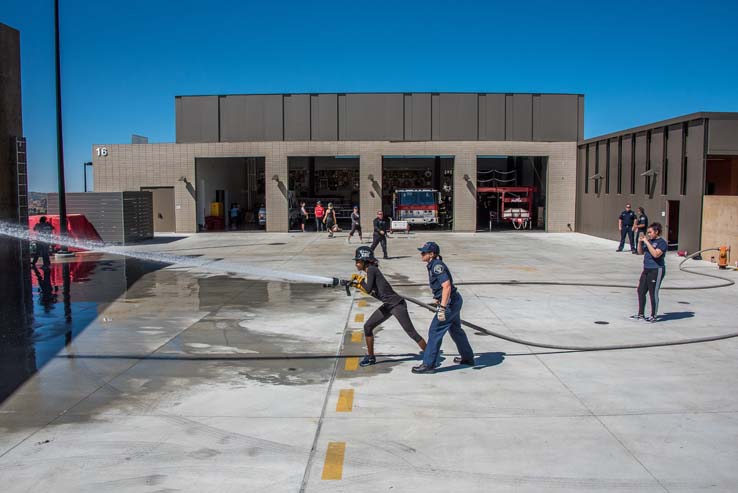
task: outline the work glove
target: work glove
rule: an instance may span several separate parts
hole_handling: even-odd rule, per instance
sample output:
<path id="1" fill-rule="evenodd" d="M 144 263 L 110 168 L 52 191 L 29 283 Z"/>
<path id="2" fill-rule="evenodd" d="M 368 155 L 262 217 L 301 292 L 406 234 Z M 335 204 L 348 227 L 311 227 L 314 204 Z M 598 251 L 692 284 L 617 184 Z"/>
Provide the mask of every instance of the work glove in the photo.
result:
<path id="1" fill-rule="evenodd" d="M 440 322 L 445 322 L 446 320 L 446 312 L 445 308 L 441 307 L 439 303 L 439 305 L 437 309 L 437 317 Z"/>
<path id="2" fill-rule="evenodd" d="M 351 285 L 359 290 L 365 294 L 368 294 L 364 288 L 363 288 L 361 283 L 364 279 L 363 275 L 358 273 L 356 273 L 351 275 Z"/>

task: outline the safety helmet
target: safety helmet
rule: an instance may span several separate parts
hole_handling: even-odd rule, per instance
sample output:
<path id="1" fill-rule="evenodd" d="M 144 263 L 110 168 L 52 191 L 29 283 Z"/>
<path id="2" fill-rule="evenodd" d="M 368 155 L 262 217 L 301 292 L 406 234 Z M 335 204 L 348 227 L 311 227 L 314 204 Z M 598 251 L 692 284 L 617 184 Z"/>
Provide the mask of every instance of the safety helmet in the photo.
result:
<path id="1" fill-rule="evenodd" d="M 367 246 L 361 246 L 356 249 L 354 258 L 355 262 L 359 260 L 367 262 L 373 262 L 377 261 L 371 248 Z"/>

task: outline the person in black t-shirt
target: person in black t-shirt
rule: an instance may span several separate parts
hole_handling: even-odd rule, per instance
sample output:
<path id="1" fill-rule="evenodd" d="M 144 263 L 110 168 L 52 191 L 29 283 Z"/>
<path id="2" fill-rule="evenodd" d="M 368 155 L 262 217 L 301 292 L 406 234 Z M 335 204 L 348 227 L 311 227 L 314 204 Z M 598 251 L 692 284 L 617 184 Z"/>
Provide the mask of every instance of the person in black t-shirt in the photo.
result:
<path id="1" fill-rule="evenodd" d="M 354 258 L 358 270 L 365 273 L 365 278 L 359 274 L 352 275 L 352 285 L 384 303 L 368 318 L 364 325 L 364 331 L 367 347 L 367 356 L 359 363 L 362 367 L 376 364 L 376 358 L 374 352 L 374 339 L 373 332 L 375 328 L 393 316 L 395 317 L 409 337 L 415 341 L 423 352 L 426 347 L 426 341 L 419 334 L 415 328 L 409 316 L 406 301 L 396 293 L 379 269 L 378 262 L 370 248 L 363 245 L 356 250 Z"/>
<path id="2" fill-rule="evenodd" d="M 621 238 L 617 251 L 620 252 L 623 250 L 626 234 L 628 237 L 632 253 L 636 251 L 636 245 L 634 241 L 634 234 L 633 227 L 636 220 L 636 214 L 631 209 L 631 204 L 626 204 L 625 209 L 620 215 L 618 221 Z"/>
<path id="3" fill-rule="evenodd" d="M 644 320 L 650 322 L 657 322 L 659 298 L 659 292 L 665 273 L 665 258 L 668 248 L 668 244 L 661 236 L 663 227 L 660 223 L 652 223 L 648 228 L 645 236 L 640 237 L 638 252 L 644 254 L 643 270 L 640 277 L 637 290 L 638 296 L 638 313 L 630 317 L 635 320 Z M 650 297 L 651 307 L 651 313 L 649 317 L 644 317 L 647 291 Z"/>
<path id="4" fill-rule="evenodd" d="M 386 219 L 385 219 L 382 211 L 378 211 L 376 217 L 373 222 L 374 229 L 373 236 L 373 241 L 370 247 L 373 253 L 377 246 L 381 245 L 383 252 L 383 258 L 388 260 L 387 247 L 387 234 L 389 229 L 389 225 Z"/>

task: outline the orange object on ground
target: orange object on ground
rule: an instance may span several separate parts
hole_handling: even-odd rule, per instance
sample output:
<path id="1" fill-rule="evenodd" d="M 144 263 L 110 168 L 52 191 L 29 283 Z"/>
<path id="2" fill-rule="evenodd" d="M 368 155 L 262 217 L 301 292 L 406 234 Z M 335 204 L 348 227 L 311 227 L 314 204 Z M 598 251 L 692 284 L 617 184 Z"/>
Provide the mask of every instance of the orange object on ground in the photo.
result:
<path id="1" fill-rule="evenodd" d="M 69 214 L 67 217 L 67 226 L 68 236 L 74 239 L 81 240 L 85 240 L 102 242 L 102 239 L 90 221 L 83 214 Z M 60 223 L 58 215 L 45 215 L 48 221 L 54 228 L 53 234 L 58 235 L 60 231 Z M 33 229 L 43 215 L 31 215 L 28 220 L 32 238 L 33 236 Z M 84 249 L 68 247 L 68 251 L 84 251 Z"/>
<path id="2" fill-rule="evenodd" d="M 720 246 L 719 249 L 718 266 L 720 269 L 724 269 L 727 267 L 728 261 L 728 253 L 730 249 L 729 247 L 725 246 Z"/>

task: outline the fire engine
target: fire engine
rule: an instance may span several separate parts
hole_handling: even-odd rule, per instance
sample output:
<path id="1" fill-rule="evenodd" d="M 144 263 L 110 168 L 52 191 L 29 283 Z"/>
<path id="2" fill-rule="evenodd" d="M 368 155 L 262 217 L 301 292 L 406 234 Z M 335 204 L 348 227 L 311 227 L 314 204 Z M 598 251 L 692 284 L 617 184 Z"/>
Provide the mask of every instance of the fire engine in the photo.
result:
<path id="1" fill-rule="evenodd" d="M 429 224 L 438 225 L 438 205 L 440 198 L 440 191 L 432 189 L 398 189 L 393 195 L 393 219 L 400 221 L 406 221 L 408 225 L 413 224 Z"/>

